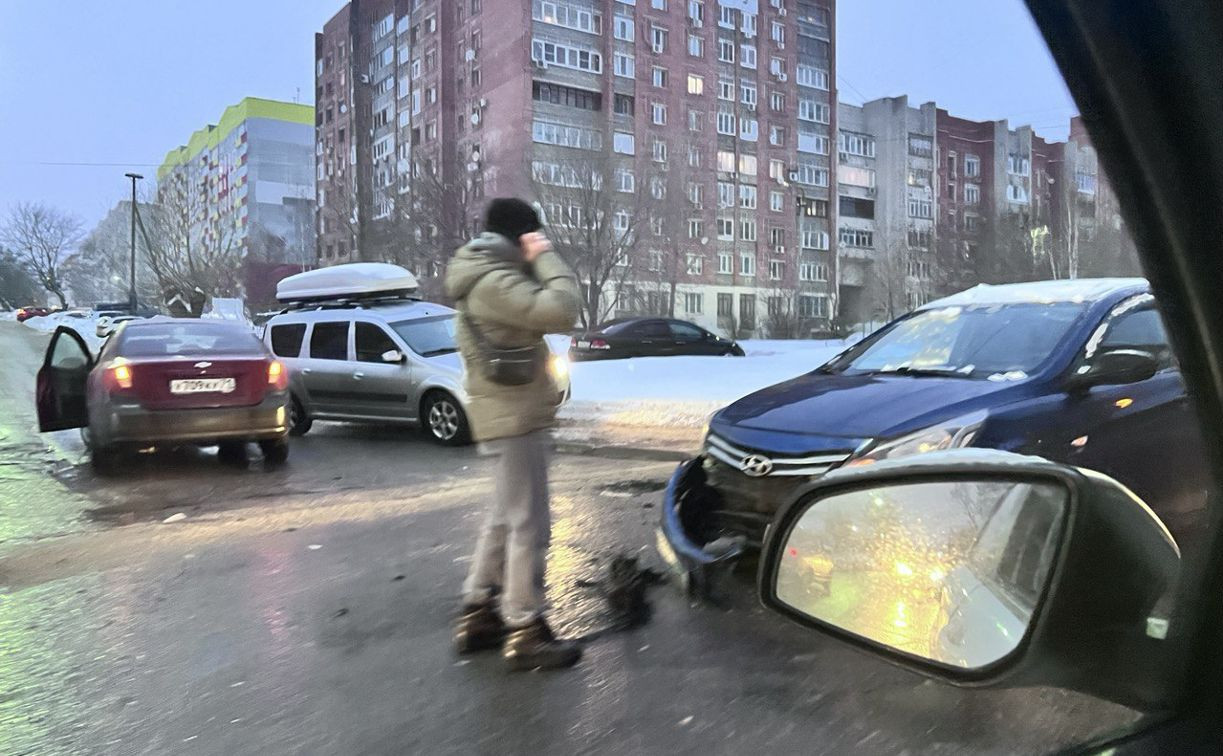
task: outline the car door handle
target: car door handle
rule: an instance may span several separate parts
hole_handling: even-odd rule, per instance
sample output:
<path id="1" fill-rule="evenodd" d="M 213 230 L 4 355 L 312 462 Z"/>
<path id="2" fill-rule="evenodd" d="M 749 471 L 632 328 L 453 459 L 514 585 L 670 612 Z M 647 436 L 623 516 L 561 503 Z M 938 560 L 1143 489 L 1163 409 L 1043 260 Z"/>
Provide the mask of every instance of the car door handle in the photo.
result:
<path id="1" fill-rule="evenodd" d="M 357 372 L 353 374 L 353 378 L 356 380 L 360 380 L 364 378 L 365 374 L 361 372 Z"/>
<path id="2" fill-rule="evenodd" d="M 312 373 L 312 369 L 308 368 L 303 368 L 301 372 L 304 374 L 308 374 Z"/>

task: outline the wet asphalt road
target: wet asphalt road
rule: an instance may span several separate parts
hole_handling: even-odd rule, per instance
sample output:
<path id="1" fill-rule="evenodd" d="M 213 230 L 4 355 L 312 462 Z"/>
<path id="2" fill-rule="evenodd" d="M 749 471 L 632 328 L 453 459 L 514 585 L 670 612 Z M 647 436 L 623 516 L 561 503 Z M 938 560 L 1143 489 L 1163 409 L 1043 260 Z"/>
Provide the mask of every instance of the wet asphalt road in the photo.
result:
<path id="1" fill-rule="evenodd" d="M 659 566 L 650 545 L 661 487 L 671 464 L 562 454 L 554 464 L 554 544 L 548 565 L 557 629 L 587 638 L 585 660 L 572 672 L 507 675 L 492 655 L 458 661 L 449 654 L 448 626 L 483 501 L 490 495 L 489 462 L 472 451 L 435 448 L 408 430 L 321 425 L 294 444 L 289 464 L 280 470 L 222 465 L 208 450 L 147 455 L 114 479 L 94 478 L 73 433 L 38 436 L 31 404 L 32 378 L 46 338 L 10 322 L 0 327 L 0 535 L 0 754 L 190 754 L 577 753 L 849 753 L 1031 753 L 1072 743 L 1131 721 L 1129 711 L 1056 690 L 965 691 L 926 681 L 761 610 L 748 575 L 731 582 L 727 607 L 694 606 L 667 584 L 651 590 L 652 618 L 636 630 L 616 632 L 595 581 L 614 554 L 637 553 L 646 565 Z"/>

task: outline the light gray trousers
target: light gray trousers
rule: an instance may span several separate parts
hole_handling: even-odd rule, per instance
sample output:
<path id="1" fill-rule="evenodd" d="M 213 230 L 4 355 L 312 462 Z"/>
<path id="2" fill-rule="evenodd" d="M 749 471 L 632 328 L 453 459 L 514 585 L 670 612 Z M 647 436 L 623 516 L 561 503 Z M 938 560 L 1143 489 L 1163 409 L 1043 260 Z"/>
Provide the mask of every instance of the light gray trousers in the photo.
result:
<path id="1" fill-rule="evenodd" d="M 487 450 L 498 455 L 494 498 L 487 510 L 468 575 L 463 587 L 465 604 L 483 603 L 500 594 L 500 610 L 507 625 L 514 627 L 526 625 L 541 615 L 545 607 L 545 561 L 551 533 L 548 484 L 548 466 L 551 449 L 551 437 L 549 431 L 537 431 L 525 435 L 495 440 L 486 444 Z"/>

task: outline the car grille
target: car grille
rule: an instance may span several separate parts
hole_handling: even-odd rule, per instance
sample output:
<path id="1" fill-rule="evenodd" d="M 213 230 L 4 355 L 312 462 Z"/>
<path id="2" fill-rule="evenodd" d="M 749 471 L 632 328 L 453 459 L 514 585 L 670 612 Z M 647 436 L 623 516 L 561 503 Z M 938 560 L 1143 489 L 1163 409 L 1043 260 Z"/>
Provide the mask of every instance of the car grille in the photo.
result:
<path id="1" fill-rule="evenodd" d="M 817 455 L 793 456 L 776 455 L 738 447 L 712 434 L 707 439 L 705 447 L 706 459 L 704 465 L 707 485 L 717 492 L 716 505 L 707 512 L 709 530 L 716 535 L 745 535 L 753 546 L 762 544 L 764 532 L 778 509 L 800 487 L 846 461 L 850 455 L 849 451 Z M 753 477 L 742 471 L 742 461 L 753 456 L 762 457 L 772 463 L 772 469 L 766 474 Z"/>

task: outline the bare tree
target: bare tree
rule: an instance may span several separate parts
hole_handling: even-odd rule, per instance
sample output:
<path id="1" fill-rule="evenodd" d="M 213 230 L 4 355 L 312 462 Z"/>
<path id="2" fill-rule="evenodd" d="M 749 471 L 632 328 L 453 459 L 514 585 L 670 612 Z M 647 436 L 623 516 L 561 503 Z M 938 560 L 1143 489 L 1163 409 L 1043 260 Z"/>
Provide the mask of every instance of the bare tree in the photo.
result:
<path id="1" fill-rule="evenodd" d="M 908 296 L 909 256 L 907 248 L 900 239 L 890 240 L 883 249 L 877 251 L 870 265 L 867 276 L 867 295 L 869 299 L 870 315 L 886 322 L 894 319 L 909 310 Z"/>
<path id="2" fill-rule="evenodd" d="M 78 218 L 41 203 L 23 202 L 14 206 L 5 222 L 0 228 L 0 240 L 13 251 L 16 257 L 39 284 L 58 299 L 62 307 L 67 307 L 62 267 L 68 256 L 81 240 L 82 224 Z"/>
<path id="3" fill-rule="evenodd" d="M 583 289 L 582 325 L 590 326 L 605 320 L 615 308 L 615 298 L 609 293 L 621 290 L 632 277 L 639 240 L 646 215 L 640 185 L 634 192 L 620 191 L 622 176 L 617 174 L 618 165 L 604 154 L 575 158 L 559 155 L 554 151 L 536 149 L 531 167 L 532 189 L 545 211 L 547 231 L 556 249 L 572 267 Z M 629 163 L 621 169 L 631 170 Z"/>
<path id="4" fill-rule="evenodd" d="M 688 250 L 693 241 L 691 223 L 697 203 L 704 204 L 703 188 L 693 188 L 692 176 L 685 160 L 675 160 L 665 164 L 651 163 L 655 168 L 649 173 L 644 191 L 648 192 L 650 226 L 648 240 L 644 245 L 647 249 L 647 270 L 643 277 L 649 280 L 657 292 L 652 314 L 670 317 L 675 317 L 677 302 L 677 286 L 688 271 Z M 694 240 L 702 245 L 707 242 L 703 228 Z"/>
<path id="5" fill-rule="evenodd" d="M 67 287 L 78 302 L 126 301 L 130 284 L 131 252 L 130 226 L 131 218 L 130 202 L 124 201 L 117 204 L 113 210 L 87 234 L 74 253 L 64 262 L 63 275 Z M 158 287 L 140 243 L 136 263 L 136 282 L 138 298 L 143 301 L 157 301 L 160 297 Z"/>
<path id="6" fill-rule="evenodd" d="M 220 211 L 203 188 L 195 185 L 185 174 L 176 172 L 167 176 L 158 190 L 158 201 L 149 216 L 138 213 L 146 248 L 146 259 L 157 281 L 164 306 L 185 315 L 199 316 L 210 296 L 233 297 L 241 292 L 241 266 L 245 250 L 239 242 L 234 215 Z"/>
<path id="7" fill-rule="evenodd" d="M 800 314 L 799 301 L 800 292 L 791 288 L 775 287 L 765 292 L 767 310 L 764 325 L 769 338 L 774 339 L 799 339 L 803 333 L 803 319 Z"/>
<path id="8" fill-rule="evenodd" d="M 36 304 L 41 301 L 39 297 L 39 287 L 23 263 L 12 253 L 0 247 L 0 307 L 11 309 Z"/>
<path id="9" fill-rule="evenodd" d="M 400 195 L 391 229 L 394 241 L 387 258 L 406 267 L 417 275 L 427 296 L 441 295 L 441 272 L 454 251 L 475 236 L 478 230 L 477 212 L 474 207 L 477 195 L 481 193 L 482 176 L 475 170 L 468 170 L 468 165 L 456 154 L 442 161 L 418 157 L 411 165 L 412 174 L 408 193 Z"/>

